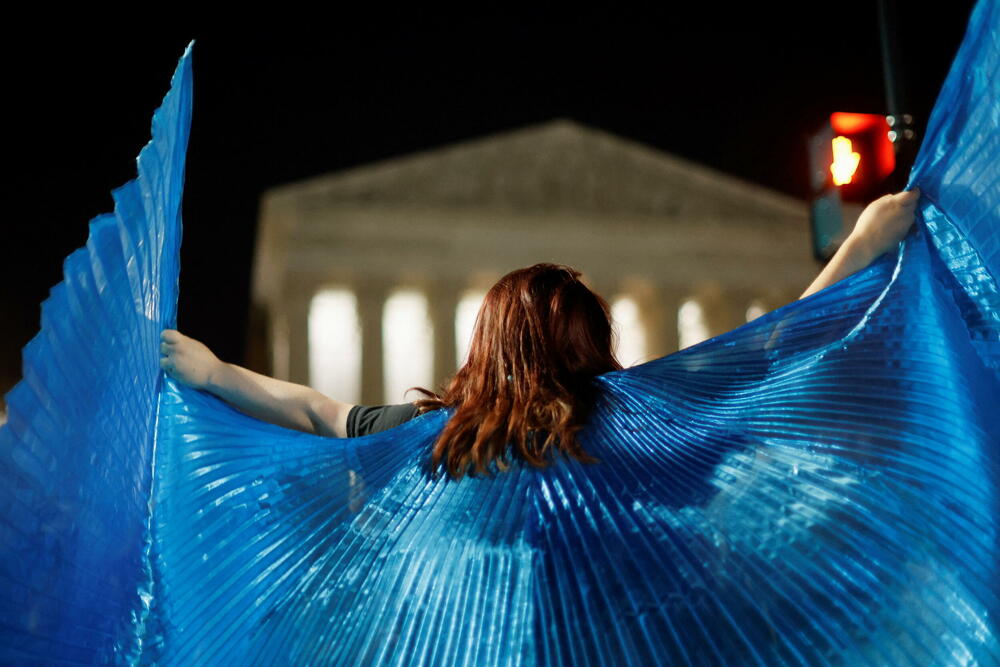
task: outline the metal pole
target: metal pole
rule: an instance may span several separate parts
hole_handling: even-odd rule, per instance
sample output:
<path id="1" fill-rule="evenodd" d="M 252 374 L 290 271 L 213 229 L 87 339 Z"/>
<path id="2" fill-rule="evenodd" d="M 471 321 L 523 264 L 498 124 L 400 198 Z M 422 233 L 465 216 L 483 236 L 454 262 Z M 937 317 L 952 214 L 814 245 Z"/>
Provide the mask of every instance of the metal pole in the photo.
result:
<path id="1" fill-rule="evenodd" d="M 887 111 L 892 128 L 889 134 L 894 146 L 896 155 L 896 168 L 885 184 L 892 191 L 898 191 L 905 186 L 915 154 L 915 136 L 912 125 L 912 118 L 907 112 L 908 102 L 905 96 L 899 53 L 899 47 L 896 35 L 897 17 L 895 0 L 877 0 L 880 40 Z"/>
<path id="2" fill-rule="evenodd" d="M 894 31 L 897 24 L 895 0 L 878 0 L 878 11 L 883 72 L 888 114 L 899 119 L 904 110 L 904 102 L 899 73 L 899 50 Z"/>

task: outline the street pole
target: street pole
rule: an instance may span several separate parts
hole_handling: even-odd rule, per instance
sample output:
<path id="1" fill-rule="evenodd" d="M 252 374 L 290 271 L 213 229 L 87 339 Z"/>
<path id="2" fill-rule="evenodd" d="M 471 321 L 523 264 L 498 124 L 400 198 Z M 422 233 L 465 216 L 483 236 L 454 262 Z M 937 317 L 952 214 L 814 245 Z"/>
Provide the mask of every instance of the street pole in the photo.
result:
<path id="1" fill-rule="evenodd" d="M 915 155 L 916 142 L 912 116 L 908 113 L 908 101 L 905 96 L 904 77 L 901 68 L 900 50 L 896 30 L 898 24 L 896 8 L 896 0 L 878 0 L 878 14 L 880 34 L 880 41 L 887 112 L 887 119 L 890 125 L 889 137 L 895 149 L 896 167 L 885 183 L 892 193 L 901 190 L 906 184 Z"/>

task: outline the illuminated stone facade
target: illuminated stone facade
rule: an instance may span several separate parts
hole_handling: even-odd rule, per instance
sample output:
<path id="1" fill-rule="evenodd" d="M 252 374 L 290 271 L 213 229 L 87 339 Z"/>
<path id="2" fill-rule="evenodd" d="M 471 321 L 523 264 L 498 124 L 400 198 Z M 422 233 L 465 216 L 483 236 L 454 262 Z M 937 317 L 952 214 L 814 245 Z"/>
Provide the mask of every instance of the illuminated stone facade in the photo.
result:
<path id="1" fill-rule="evenodd" d="M 616 136 L 564 119 L 276 187 L 263 195 L 255 259 L 252 297 L 268 369 L 276 377 L 309 384 L 308 312 L 312 295 L 327 286 L 349 288 L 357 298 L 362 347 L 360 402 L 367 404 L 383 403 L 382 307 L 391 289 L 402 286 L 419 289 L 425 294 L 434 331 L 433 370 L 438 383 L 455 371 L 454 316 L 460 293 L 469 288 L 486 289 L 506 271 L 544 261 L 569 264 L 583 271 L 586 282 L 609 300 L 624 294 L 637 302 L 647 341 L 645 359 L 655 358 L 678 349 L 678 310 L 691 297 L 701 305 L 708 336 L 718 335 L 746 322 L 748 308 L 771 310 L 798 297 L 820 269 L 811 256 L 808 211 L 804 202 Z"/>

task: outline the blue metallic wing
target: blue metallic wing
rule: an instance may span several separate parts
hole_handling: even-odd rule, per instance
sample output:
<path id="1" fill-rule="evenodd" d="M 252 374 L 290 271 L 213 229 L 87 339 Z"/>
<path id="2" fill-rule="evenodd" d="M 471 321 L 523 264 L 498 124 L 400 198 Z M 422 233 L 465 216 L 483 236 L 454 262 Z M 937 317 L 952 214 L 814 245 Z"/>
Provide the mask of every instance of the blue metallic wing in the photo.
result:
<path id="1" fill-rule="evenodd" d="M 142 648 L 136 643 L 148 611 L 150 572 L 148 564 L 150 500 L 156 417 L 161 383 L 158 348 L 161 329 L 175 326 L 184 165 L 191 114 L 191 48 L 189 44 L 173 75 L 172 88 L 152 117 L 152 138 L 137 156 L 137 177 L 112 192 L 115 212 L 98 216 L 90 222 L 87 244 L 65 258 L 63 279 L 41 306 L 41 330 L 23 349 L 23 378 L 6 396 L 9 420 L 0 430 L 0 664 L 73 663 L 104 664 L 136 658 Z"/>

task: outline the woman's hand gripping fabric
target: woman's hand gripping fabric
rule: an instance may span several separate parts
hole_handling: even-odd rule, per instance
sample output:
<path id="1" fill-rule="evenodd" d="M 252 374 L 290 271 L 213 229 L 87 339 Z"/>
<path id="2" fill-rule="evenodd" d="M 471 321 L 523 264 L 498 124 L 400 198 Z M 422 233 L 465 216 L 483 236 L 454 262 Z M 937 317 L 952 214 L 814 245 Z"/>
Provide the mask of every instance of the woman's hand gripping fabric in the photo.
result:
<path id="1" fill-rule="evenodd" d="M 860 215 L 850 235 L 861 245 L 865 247 L 872 259 L 895 248 L 908 232 L 914 223 L 916 207 L 920 196 L 920 190 L 916 189 L 885 195 L 871 202 Z"/>
<path id="2" fill-rule="evenodd" d="M 166 329 L 161 332 L 160 355 L 160 367 L 173 378 L 191 387 L 198 389 L 206 389 L 210 384 L 213 375 L 222 363 L 206 345 L 173 329 Z"/>

